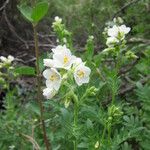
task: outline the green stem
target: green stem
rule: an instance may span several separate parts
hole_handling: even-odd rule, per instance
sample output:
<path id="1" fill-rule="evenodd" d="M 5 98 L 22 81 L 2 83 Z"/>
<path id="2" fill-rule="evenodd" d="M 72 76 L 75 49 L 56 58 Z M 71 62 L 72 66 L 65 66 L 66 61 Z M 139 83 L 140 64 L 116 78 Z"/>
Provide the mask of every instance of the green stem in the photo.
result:
<path id="1" fill-rule="evenodd" d="M 74 125 L 75 131 L 76 133 L 76 129 L 78 128 L 78 102 L 77 97 L 73 98 L 75 99 L 74 104 Z M 74 146 L 74 150 L 77 150 L 78 142 L 78 140 L 76 136 L 75 137 Z"/>
<path id="2" fill-rule="evenodd" d="M 108 131 L 108 141 L 110 145 L 111 142 L 111 126 L 107 129 Z"/>
<path id="3" fill-rule="evenodd" d="M 99 142 L 103 144 L 104 139 L 106 132 L 106 127 L 107 129 L 106 124 L 105 122 L 105 124 L 102 135 L 101 142 Z"/>
<path id="4" fill-rule="evenodd" d="M 115 93 L 112 89 L 112 101 L 111 105 L 113 105 L 115 101 Z"/>
<path id="5" fill-rule="evenodd" d="M 46 129 L 44 119 L 43 113 L 44 115 L 44 110 L 42 102 L 42 98 L 41 87 L 41 75 L 39 65 L 39 52 L 38 43 L 38 39 L 36 25 L 33 24 L 34 36 L 35 47 L 36 63 L 37 80 L 37 91 L 38 89 L 37 94 L 37 99 L 39 104 L 40 110 L 40 118 L 43 132 L 45 147 L 46 145 L 46 150 L 50 150 L 50 146 L 46 133 Z"/>

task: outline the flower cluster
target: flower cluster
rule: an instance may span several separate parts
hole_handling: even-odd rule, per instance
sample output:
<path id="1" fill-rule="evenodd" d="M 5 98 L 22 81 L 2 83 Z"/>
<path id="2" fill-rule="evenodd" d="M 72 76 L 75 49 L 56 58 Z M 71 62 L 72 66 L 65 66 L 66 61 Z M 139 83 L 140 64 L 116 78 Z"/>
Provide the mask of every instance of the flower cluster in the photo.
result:
<path id="1" fill-rule="evenodd" d="M 12 80 L 16 75 L 14 71 L 14 68 L 12 62 L 14 61 L 14 57 L 10 55 L 8 57 L 0 56 L 0 86 L 1 84 L 0 88 L 2 88 L 6 89 L 8 86 L 8 79 Z"/>
<path id="2" fill-rule="evenodd" d="M 11 64 L 12 62 L 13 60 L 14 62 L 14 57 L 10 55 L 8 57 L 0 56 L 0 62 L 1 60 L 0 66 L 7 65 Z"/>
<path id="3" fill-rule="evenodd" d="M 123 24 L 124 20 L 123 22 L 122 18 L 118 17 L 119 18 L 114 18 L 112 22 L 108 22 L 107 25 L 107 27 L 105 28 L 103 33 L 106 38 L 106 44 L 108 47 L 103 50 L 103 52 L 106 56 L 109 53 L 114 56 L 116 57 L 120 55 L 120 53 L 124 54 L 122 55 L 126 60 L 130 59 L 134 59 L 138 57 L 130 50 L 127 50 L 126 52 L 126 38 L 125 40 L 126 35 L 130 32 L 131 28 L 126 26 L 126 25 Z"/>
<path id="4" fill-rule="evenodd" d="M 110 47 L 111 47 L 116 44 L 123 40 L 124 40 L 126 33 L 127 35 L 130 31 L 131 30 L 130 27 L 126 27 L 126 25 L 123 25 L 119 26 L 115 25 L 111 28 L 109 28 L 107 32 L 108 36 L 106 43 L 107 46 Z"/>
<path id="5" fill-rule="evenodd" d="M 54 18 L 54 21 L 52 25 L 52 27 L 56 34 L 58 39 L 57 38 L 57 42 L 63 44 L 61 45 L 65 44 L 70 47 L 71 47 L 72 43 L 71 36 L 71 32 L 70 32 L 65 28 L 65 24 L 62 23 L 62 18 L 61 18 L 57 16 Z"/>
<path id="6" fill-rule="evenodd" d="M 44 69 L 43 75 L 46 80 L 46 87 L 43 91 L 43 95 L 48 99 L 51 99 L 58 91 L 61 85 L 63 79 L 66 79 L 65 75 L 65 73 L 63 77 L 57 70 L 57 69 L 61 70 L 59 69 L 67 70 L 67 72 L 69 72 L 73 73 L 74 78 L 78 86 L 80 86 L 85 83 L 88 83 L 89 81 L 89 76 L 91 72 L 90 68 L 86 66 L 85 67 L 85 62 L 82 61 L 81 58 L 75 57 L 77 56 L 72 55 L 71 51 L 65 46 L 67 45 L 60 45 L 55 48 L 52 49 L 53 54 L 52 59 L 44 59 L 44 66 L 48 67 L 45 71 Z"/>

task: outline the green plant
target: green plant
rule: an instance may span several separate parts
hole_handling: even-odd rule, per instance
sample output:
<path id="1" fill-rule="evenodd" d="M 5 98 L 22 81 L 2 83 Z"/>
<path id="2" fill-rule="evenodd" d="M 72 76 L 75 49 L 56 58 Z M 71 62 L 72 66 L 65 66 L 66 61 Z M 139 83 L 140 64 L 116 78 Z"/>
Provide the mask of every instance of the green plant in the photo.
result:
<path id="1" fill-rule="evenodd" d="M 113 19 L 113 21 L 107 22 L 103 34 L 106 41 L 106 45 L 102 51 L 97 46 L 97 42 L 101 39 L 98 35 L 102 28 L 97 26 L 95 18 L 99 17 L 102 22 L 106 17 L 94 16 L 95 13 L 99 14 L 102 12 L 107 15 L 108 9 L 111 17 L 114 8 L 123 3 L 118 1 L 114 6 L 110 0 L 105 6 L 103 1 L 70 1 L 66 0 L 62 2 L 58 0 L 50 4 L 68 4 L 67 6 L 58 5 L 57 9 L 61 10 L 61 16 L 65 6 L 67 16 L 73 21 L 69 28 L 74 28 L 72 33 L 67 28 L 70 23 L 64 21 L 60 17 L 56 16 L 52 24 L 52 28 L 56 36 L 57 45 L 48 52 L 42 55 L 39 53 L 37 28 L 41 20 L 48 11 L 48 2 L 39 0 L 24 3 L 17 7 L 23 15 L 33 26 L 34 34 L 36 62 L 36 68 L 28 66 L 20 66 L 12 62 L 14 57 L 0 57 L 0 92 L 5 93 L 3 97 L 4 107 L 0 114 L 0 149 L 4 150 L 11 149 L 23 149 L 21 150 L 31 149 L 42 150 L 46 149 L 59 150 L 81 150 L 85 149 L 90 150 L 116 150 L 149 149 L 149 137 L 150 133 L 149 124 L 150 121 L 149 116 L 149 91 L 149 48 L 146 44 L 136 45 L 128 44 L 127 36 L 131 29 L 125 25 L 123 19 L 119 17 Z M 80 25 L 84 27 L 81 33 L 77 32 L 79 37 L 86 31 L 86 43 L 82 41 L 78 44 L 74 44 L 73 36 L 76 30 L 73 23 L 77 21 L 70 17 L 83 8 L 82 13 L 78 12 L 77 16 L 81 16 L 80 21 Z M 30 89 L 26 88 L 22 82 L 20 76 L 30 78 Z M 68 5 L 75 11 L 68 16 L 68 12 L 72 12 Z M 82 45 L 81 53 L 77 47 Z M 34 78 L 37 79 L 34 87 Z M 57 7 L 52 8 L 53 5 L 49 5 L 53 10 Z M 37 93 L 37 101 L 35 101 L 36 98 L 35 93 Z M 100 4 L 104 7 L 99 8 Z M 80 41 L 80 38 L 74 41 Z M 88 36 L 88 34 L 93 35 L 95 36 Z M 42 80 L 42 72 L 44 77 Z"/>
<path id="2" fill-rule="evenodd" d="M 31 7 L 25 4 L 18 6 L 18 8 L 24 17 L 32 24 L 34 33 L 35 50 L 36 60 L 36 67 L 37 83 L 37 98 L 40 108 L 40 118 L 42 126 L 44 139 L 45 145 L 47 150 L 49 150 L 50 147 L 48 139 L 46 133 L 46 129 L 44 121 L 44 111 L 41 92 L 41 75 L 39 65 L 39 54 L 38 41 L 37 30 L 37 26 L 39 22 L 46 14 L 48 10 L 48 5 L 49 5 L 47 1 L 41 2 L 37 2 L 36 4 L 33 0 L 33 6 Z"/>

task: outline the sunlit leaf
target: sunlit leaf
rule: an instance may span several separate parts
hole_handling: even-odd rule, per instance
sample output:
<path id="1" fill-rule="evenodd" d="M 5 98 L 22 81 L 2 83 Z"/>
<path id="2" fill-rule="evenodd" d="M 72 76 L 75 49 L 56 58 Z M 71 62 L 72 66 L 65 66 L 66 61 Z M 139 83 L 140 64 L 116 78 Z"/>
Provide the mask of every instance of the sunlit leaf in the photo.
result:
<path id="1" fill-rule="evenodd" d="M 21 66 L 23 67 L 19 67 L 15 69 L 15 72 L 19 74 L 20 75 L 35 75 L 35 69 L 33 67 L 25 66 Z"/>
<path id="2" fill-rule="evenodd" d="M 32 16 L 31 16 L 34 22 L 39 22 L 46 14 L 48 10 L 49 4 L 48 6 L 48 2 L 39 2 L 41 3 L 37 3 L 33 9 Z"/>

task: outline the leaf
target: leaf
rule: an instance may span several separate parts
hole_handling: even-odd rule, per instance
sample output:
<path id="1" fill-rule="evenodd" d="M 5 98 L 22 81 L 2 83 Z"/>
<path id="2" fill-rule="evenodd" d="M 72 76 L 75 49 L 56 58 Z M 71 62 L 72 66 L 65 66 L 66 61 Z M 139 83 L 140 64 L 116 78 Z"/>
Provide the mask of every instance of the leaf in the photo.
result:
<path id="1" fill-rule="evenodd" d="M 86 55 L 87 59 L 91 60 L 94 54 L 94 46 L 93 37 L 91 36 L 90 35 L 87 41 L 86 48 Z"/>
<path id="2" fill-rule="evenodd" d="M 18 73 L 20 75 L 35 75 L 35 68 L 27 66 L 21 66 L 23 67 L 19 67 L 15 69 L 15 73 Z"/>
<path id="3" fill-rule="evenodd" d="M 93 127 L 93 124 L 91 120 L 89 119 L 87 119 L 86 124 L 87 124 L 87 128 L 90 129 L 94 128 Z"/>
<path id="4" fill-rule="evenodd" d="M 50 57 L 46 54 L 48 53 L 45 53 L 41 54 L 41 55 L 39 59 L 39 66 L 41 73 L 43 71 L 45 67 L 43 61 L 45 58 Z"/>
<path id="5" fill-rule="evenodd" d="M 39 106 L 35 103 L 31 103 L 29 106 L 32 111 L 36 113 L 36 114 L 40 116 L 40 110 Z"/>
<path id="6" fill-rule="evenodd" d="M 88 144 L 84 142 L 83 142 L 79 144 L 78 147 L 79 148 L 86 148 L 87 149 L 88 148 Z"/>
<path id="7" fill-rule="evenodd" d="M 25 4 L 23 4 L 19 6 L 17 6 L 22 15 L 29 21 L 32 23 L 38 23 L 46 14 L 48 10 L 49 5 L 48 2 L 44 1 L 46 2 L 40 2 L 38 3 L 32 8 L 29 6 Z"/>
<path id="8" fill-rule="evenodd" d="M 24 5 L 18 6 L 17 7 L 21 13 L 28 21 L 33 22 L 33 20 L 31 16 L 32 16 L 32 8 L 26 5 L 26 4 L 22 4 Z"/>
<path id="9" fill-rule="evenodd" d="M 37 3 L 33 9 L 32 14 L 32 16 L 31 16 L 34 22 L 39 22 L 46 14 L 48 10 L 49 5 L 48 2 L 41 2 Z"/>

